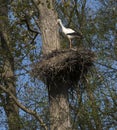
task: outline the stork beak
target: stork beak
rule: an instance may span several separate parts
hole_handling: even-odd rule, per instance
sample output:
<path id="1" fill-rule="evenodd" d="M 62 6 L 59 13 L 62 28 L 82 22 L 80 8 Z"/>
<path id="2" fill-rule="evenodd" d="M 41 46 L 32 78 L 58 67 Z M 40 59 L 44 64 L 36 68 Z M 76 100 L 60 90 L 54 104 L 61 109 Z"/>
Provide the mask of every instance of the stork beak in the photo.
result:
<path id="1" fill-rule="evenodd" d="M 56 24 L 57 25 L 60 23 L 57 21 Z"/>

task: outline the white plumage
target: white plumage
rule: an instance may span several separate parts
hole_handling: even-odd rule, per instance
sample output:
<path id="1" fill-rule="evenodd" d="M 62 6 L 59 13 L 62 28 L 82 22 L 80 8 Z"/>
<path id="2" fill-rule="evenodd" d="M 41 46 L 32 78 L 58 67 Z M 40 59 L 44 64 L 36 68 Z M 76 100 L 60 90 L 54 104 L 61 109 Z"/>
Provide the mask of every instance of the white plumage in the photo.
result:
<path id="1" fill-rule="evenodd" d="M 79 33 L 70 28 L 67 28 L 63 26 L 61 19 L 58 19 L 57 21 L 60 25 L 62 29 L 62 31 L 68 38 L 70 42 L 70 49 L 72 45 L 71 44 L 71 39 L 75 38 L 76 37 L 80 39 L 82 38 L 82 35 Z"/>

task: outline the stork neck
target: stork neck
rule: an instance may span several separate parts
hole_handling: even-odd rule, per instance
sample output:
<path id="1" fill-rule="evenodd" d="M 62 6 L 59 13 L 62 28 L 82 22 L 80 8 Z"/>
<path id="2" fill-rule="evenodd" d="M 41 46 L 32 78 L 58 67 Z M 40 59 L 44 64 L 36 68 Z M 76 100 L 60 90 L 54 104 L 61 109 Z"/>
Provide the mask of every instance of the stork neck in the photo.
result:
<path id="1" fill-rule="evenodd" d="M 65 30 L 65 28 L 61 21 L 60 20 L 60 25 L 63 31 L 64 28 Z"/>

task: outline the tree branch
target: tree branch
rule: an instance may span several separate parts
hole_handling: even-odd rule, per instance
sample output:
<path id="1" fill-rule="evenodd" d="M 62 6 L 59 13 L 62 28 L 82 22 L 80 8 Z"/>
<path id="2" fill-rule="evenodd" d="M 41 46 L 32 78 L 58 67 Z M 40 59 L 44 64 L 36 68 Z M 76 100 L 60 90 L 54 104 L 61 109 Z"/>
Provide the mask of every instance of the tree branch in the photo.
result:
<path id="1" fill-rule="evenodd" d="M 35 40 L 38 34 L 37 32 L 34 37 L 30 43 L 30 45 L 31 43 L 32 45 Z"/>
<path id="2" fill-rule="evenodd" d="M 7 89 L 1 85 L 0 84 L 0 89 L 1 89 L 5 92 L 11 96 L 9 97 L 13 99 L 13 100 L 19 108 L 28 113 L 32 115 L 39 121 L 41 126 L 46 130 L 48 130 L 48 129 L 46 125 L 42 119 L 38 114 L 36 111 L 30 110 L 20 103 L 16 98 L 10 91 L 11 90 Z"/>
<path id="3" fill-rule="evenodd" d="M 95 61 L 95 63 L 96 63 L 102 66 L 106 66 L 105 67 L 110 69 L 114 71 L 117 71 L 117 69 L 105 64 L 101 63 Z"/>
<path id="4" fill-rule="evenodd" d="M 33 33 L 40 34 L 42 34 L 40 32 L 31 28 L 28 21 L 28 17 L 27 19 L 26 16 L 20 20 L 22 21 L 20 22 L 25 22 L 28 30 Z"/>

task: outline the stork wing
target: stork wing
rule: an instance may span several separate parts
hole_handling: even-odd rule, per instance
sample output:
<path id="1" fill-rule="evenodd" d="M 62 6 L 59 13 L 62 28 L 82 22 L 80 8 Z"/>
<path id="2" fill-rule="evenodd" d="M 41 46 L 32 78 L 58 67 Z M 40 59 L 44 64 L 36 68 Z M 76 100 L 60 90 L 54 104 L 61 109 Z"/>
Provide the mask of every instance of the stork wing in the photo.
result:
<path id="1" fill-rule="evenodd" d="M 67 33 L 67 35 L 76 37 L 83 38 L 83 36 L 78 32 L 73 32 L 71 33 Z"/>

